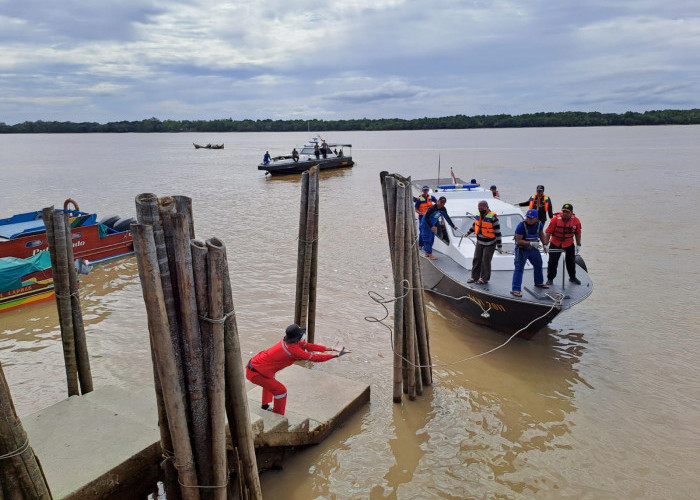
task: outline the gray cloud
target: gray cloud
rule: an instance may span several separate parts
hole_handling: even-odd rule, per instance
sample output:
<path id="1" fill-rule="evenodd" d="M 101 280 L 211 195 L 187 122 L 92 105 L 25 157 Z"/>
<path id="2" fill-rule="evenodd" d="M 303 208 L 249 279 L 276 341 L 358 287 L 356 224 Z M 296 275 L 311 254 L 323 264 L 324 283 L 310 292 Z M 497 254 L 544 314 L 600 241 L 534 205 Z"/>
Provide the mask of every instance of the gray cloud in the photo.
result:
<path id="1" fill-rule="evenodd" d="M 439 2 L 420 0 L 332 0 L 322 5 L 306 0 L 252 2 L 209 0 L 107 0 L 103 2 L 28 0 L 24 2 L 0 2 L 0 120 L 8 123 L 44 119 L 95 121 L 135 120 L 156 116 L 163 119 L 264 118 L 381 118 L 576 110 L 609 112 L 640 111 L 667 107 L 686 108 L 700 107 L 700 15 L 693 1 L 680 0 L 667 4 L 649 0 L 595 0 L 573 4 L 554 0 L 447 0 Z"/>

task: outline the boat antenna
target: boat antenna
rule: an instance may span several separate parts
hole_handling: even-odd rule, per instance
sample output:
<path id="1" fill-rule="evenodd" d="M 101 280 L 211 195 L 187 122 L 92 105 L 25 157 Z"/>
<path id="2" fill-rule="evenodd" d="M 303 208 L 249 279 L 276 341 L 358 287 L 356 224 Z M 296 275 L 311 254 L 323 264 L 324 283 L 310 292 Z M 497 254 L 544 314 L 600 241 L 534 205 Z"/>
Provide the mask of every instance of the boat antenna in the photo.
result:
<path id="1" fill-rule="evenodd" d="M 441 184 L 440 183 L 440 154 L 439 154 L 438 171 L 437 185 Z"/>

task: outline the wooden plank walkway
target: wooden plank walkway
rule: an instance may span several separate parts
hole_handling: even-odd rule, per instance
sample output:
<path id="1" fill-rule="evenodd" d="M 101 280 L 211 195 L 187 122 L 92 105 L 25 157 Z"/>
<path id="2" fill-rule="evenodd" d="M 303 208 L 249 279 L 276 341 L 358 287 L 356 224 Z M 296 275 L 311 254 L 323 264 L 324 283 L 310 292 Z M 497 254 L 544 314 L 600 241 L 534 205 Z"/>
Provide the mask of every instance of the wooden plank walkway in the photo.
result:
<path id="1" fill-rule="evenodd" d="M 131 391 L 108 385 L 83 396 L 74 396 L 47 408 L 21 418 L 23 425 L 29 436 L 31 445 L 40 460 L 54 499 L 103 498 L 125 490 L 125 498 L 138 486 L 133 483 L 148 474 L 157 474 L 157 465 L 161 458 L 154 391 L 150 386 Z M 318 443 L 330 435 L 348 416 L 357 411 L 370 401 L 370 389 L 368 385 L 339 377 L 320 371 L 294 365 L 278 373 L 278 377 L 288 388 L 287 414 L 283 417 L 260 409 L 261 388 L 249 384 L 248 396 L 256 448 L 294 447 Z"/>

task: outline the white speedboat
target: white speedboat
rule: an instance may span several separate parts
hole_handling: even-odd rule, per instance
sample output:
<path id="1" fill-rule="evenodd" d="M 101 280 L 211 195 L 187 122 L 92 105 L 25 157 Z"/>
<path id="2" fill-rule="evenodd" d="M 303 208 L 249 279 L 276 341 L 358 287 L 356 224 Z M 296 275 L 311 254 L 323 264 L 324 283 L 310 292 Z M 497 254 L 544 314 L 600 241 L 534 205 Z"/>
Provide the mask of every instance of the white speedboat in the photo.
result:
<path id="1" fill-rule="evenodd" d="M 424 289 L 446 296 L 469 320 L 512 334 L 519 331 L 519 336 L 529 338 L 549 323 L 561 312 L 584 300 L 592 293 L 593 284 L 581 255 L 577 257 L 577 277 L 581 282 L 580 286 L 569 281 L 561 257 L 557 276 L 549 289 L 535 288 L 532 265 L 527 262 L 522 283 L 522 297 L 516 297 L 510 294 L 514 267 L 515 229 L 524 218 L 519 207 L 494 198 L 491 192 L 475 184 L 468 184 L 458 178 L 454 184 L 451 178 L 412 180 L 411 189 L 414 199 L 419 196 L 423 185 L 428 185 L 436 198 L 443 196 L 447 199 L 446 210 L 459 230 L 453 230 L 448 224 L 438 230 L 433 247 L 433 254 L 439 259 L 420 258 Z M 479 200 L 487 200 L 490 209 L 499 217 L 503 247 L 502 253 L 496 252 L 493 257 L 491 278 L 487 284 L 466 283 L 471 276 L 472 263 L 476 240 L 475 235 L 465 236 L 472 225 Z M 542 253 L 545 280 L 548 256 Z"/>

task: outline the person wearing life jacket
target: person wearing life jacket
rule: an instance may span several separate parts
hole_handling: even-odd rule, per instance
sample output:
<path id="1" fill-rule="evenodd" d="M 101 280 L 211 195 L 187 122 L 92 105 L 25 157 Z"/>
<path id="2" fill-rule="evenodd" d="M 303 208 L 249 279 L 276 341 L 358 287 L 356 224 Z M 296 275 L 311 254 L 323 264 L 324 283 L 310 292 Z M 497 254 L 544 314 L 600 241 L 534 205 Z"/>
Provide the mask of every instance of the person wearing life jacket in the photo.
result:
<path id="1" fill-rule="evenodd" d="M 544 186 L 539 184 L 536 188 L 536 193 L 531 196 L 527 201 L 517 204 L 520 206 L 528 206 L 528 209 L 536 209 L 538 212 L 538 218 L 544 225 L 547 221 L 547 215 L 549 215 L 550 220 L 553 216 L 553 205 L 550 197 L 544 193 Z"/>
<path id="2" fill-rule="evenodd" d="M 430 194 L 429 190 L 429 186 L 426 185 L 422 187 L 422 194 L 416 199 L 415 204 L 415 211 L 418 216 L 419 226 L 423 216 L 429 207 L 437 202 L 437 200 L 434 196 Z M 423 241 L 420 230 L 419 232 L 418 244 L 420 249 L 424 248 L 423 247 Z"/>
<path id="3" fill-rule="evenodd" d="M 309 343 L 303 339 L 306 329 L 293 324 L 286 328 L 285 335 L 282 341 L 267 349 L 256 354 L 246 365 L 246 378 L 251 382 L 262 387 L 262 402 L 261 409 L 270 410 L 270 403 L 274 402 L 271 411 L 284 416 L 286 406 L 287 394 L 287 389 L 282 383 L 275 379 L 275 373 L 291 365 L 298 360 L 317 362 L 324 362 L 334 358 L 339 357 L 350 352 L 343 347 L 340 351 L 336 349 L 322 345 Z M 332 351 L 332 354 L 320 354 L 318 353 Z"/>
<path id="4" fill-rule="evenodd" d="M 547 273 L 547 284 L 551 285 L 557 274 L 557 269 L 560 255 L 563 251 L 565 255 L 566 268 L 569 276 L 569 281 L 574 283 L 580 286 L 581 282 L 576 276 L 576 255 L 580 252 L 581 242 L 581 221 L 577 218 L 573 212 L 573 207 L 569 202 L 563 205 L 561 212 L 554 215 L 545 231 L 546 241 L 549 245 L 549 257 Z"/>
<path id="5" fill-rule="evenodd" d="M 542 258 L 539 250 L 535 245 L 540 241 L 544 244 L 546 240 L 543 223 L 538 220 L 538 212 L 534 208 L 528 210 L 526 214 L 526 220 L 519 223 L 515 231 L 515 255 L 514 262 L 515 266 L 512 281 L 511 294 L 517 297 L 522 297 L 521 289 L 523 274 L 526 262 L 530 261 L 533 267 L 533 271 L 535 286 L 541 288 L 549 288 L 549 285 L 544 283 Z M 548 250 L 545 245 L 545 252 Z"/>
<path id="6" fill-rule="evenodd" d="M 447 199 L 443 196 L 438 199 L 436 203 L 428 207 L 422 219 L 419 227 L 420 231 L 420 238 L 425 252 L 424 256 L 432 260 L 437 260 L 437 257 L 432 254 L 432 248 L 437 230 L 437 226 L 441 218 L 445 219 L 455 231 L 458 229 L 449 216 L 445 207 Z"/>
<path id="7" fill-rule="evenodd" d="M 487 200 L 481 200 L 478 204 L 478 208 L 479 214 L 475 216 L 474 222 L 468 231 L 467 236 L 473 233 L 477 236 L 472 264 L 471 278 L 466 281 L 469 283 L 487 284 L 490 279 L 491 271 L 491 262 L 496 248 L 501 253 L 502 247 L 500 225 L 497 215 L 489 209 Z"/>

